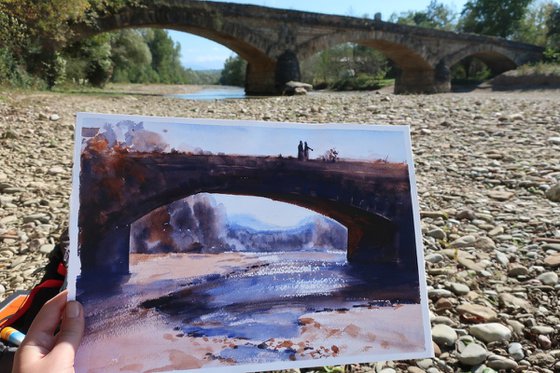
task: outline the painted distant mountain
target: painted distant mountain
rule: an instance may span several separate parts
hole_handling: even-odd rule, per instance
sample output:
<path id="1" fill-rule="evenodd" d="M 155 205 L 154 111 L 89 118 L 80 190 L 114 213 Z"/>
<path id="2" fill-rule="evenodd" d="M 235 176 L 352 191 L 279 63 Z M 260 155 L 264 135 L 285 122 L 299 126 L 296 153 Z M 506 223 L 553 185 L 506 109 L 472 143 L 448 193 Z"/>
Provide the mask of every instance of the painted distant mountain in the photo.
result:
<path id="1" fill-rule="evenodd" d="M 251 252 L 302 251 L 346 250 L 347 242 L 347 229 L 335 221 L 319 214 L 306 218 L 293 227 L 282 227 L 266 223 L 249 214 L 239 214 L 228 216 L 222 205 L 218 205 L 210 194 L 199 194 L 175 202 L 157 209 L 135 222 L 131 228 L 131 253 L 158 253 L 181 252 L 216 253 L 228 251 Z"/>
<path id="2" fill-rule="evenodd" d="M 256 218 L 252 215 L 248 214 L 235 214 L 233 215 L 228 215 L 228 221 L 229 221 L 228 225 L 233 226 L 238 226 L 247 228 L 251 228 L 257 230 L 280 230 L 284 228 L 277 225 L 266 223 Z"/>
<path id="3" fill-rule="evenodd" d="M 264 229 L 257 229 L 253 226 L 244 225 L 239 221 L 227 224 L 227 244 L 236 251 L 261 252 L 286 251 L 313 251 L 336 250 L 345 250 L 347 245 L 347 231 L 345 227 L 330 219 L 317 215 L 305 219 L 297 225 L 293 227 L 268 227 Z"/>

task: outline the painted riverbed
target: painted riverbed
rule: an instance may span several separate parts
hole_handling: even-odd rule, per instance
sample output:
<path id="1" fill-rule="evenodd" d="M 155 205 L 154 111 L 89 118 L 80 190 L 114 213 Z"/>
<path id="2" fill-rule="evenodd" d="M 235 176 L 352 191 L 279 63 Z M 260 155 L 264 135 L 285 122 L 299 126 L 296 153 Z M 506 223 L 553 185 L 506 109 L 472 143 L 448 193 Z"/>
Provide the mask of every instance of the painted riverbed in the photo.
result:
<path id="1" fill-rule="evenodd" d="M 411 281 L 393 268 L 386 266 L 357 266 L 346 263 L 346 253 L 341 251 L 322 252 L 314 250 L 304 253 L 231 253 L 209 254 L 131 254 L 131 276 L 110 294 L 88 294 L 85 298 L 87 314 L 88 333 L 83 343 L 88 346 L 78 356 L 80 366 L 87 366 L 90 372 L 113 371 L 150 371 L 190 369 L 206 367 L 286 361 L 358 356 L 405 352 L 423 351 L 424 335 L 417 326 L 423 324 L 417 286 L 411 286 Z M 117 350 L 107 346 L 124 346 Z"/>

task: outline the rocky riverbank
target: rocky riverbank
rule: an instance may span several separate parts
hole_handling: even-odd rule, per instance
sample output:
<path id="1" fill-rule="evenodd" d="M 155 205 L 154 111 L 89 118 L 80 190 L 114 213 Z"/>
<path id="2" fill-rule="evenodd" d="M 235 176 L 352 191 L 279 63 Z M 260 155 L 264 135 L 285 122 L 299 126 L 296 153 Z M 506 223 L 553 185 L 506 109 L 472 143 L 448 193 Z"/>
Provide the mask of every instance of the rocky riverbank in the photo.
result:
<path id="1" fill-rule="evenodd" d="M 390 362 L 346 367 L 350 372 L 440 372 L 465 371 L 488 372 L 503 370 L 535 372 L 560 372 L 560 307 L 558 303 L 560 260 L 560 195 L 554 188 L 560 181 L 560 92 L 506 93 L 478 92 L 424 96 L 397 96 L 385 93 L 314 94 L 302 97 L 279 97 L 250 100 L 190 101 L 147 95 L 119 96 L 0 92 L 0 297 L 4 298 L 17 289 L 29 289 L 39 278 L 47 256 L 67 222 L 71 175 L 74 114 L 81 111 L 203 118 L 303 122 L 337 122 L 403 124 L 411 125 L 421 209 L 432 324 L 437 357 L 420 361 Z"/>

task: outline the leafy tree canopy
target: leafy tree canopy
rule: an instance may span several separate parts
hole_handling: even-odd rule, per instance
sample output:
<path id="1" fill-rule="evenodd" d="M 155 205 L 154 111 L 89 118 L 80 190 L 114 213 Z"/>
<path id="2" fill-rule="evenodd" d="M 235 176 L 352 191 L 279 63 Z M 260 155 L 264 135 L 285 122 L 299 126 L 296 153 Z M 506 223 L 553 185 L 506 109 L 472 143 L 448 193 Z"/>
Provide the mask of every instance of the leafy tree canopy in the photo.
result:
<path id="1" fill-rule="evenodd" d="M 496 36 L 507 38 L 513 35 L 524 15 L 531 0 L 469 0 L 465 5 L 461 14 L 460 27 L 461 31 Z"/>
<path id="2" fill-rule="evenodd" d="M 432 0 L 425 11 L 410 11 L 402 13 L 398 15 L 394 12 L 388 21 L 407 25 L 446 30 L 452 30 L 456 27 L 457 13 L 450 7 L 439 3 L 435 0 Z"/>

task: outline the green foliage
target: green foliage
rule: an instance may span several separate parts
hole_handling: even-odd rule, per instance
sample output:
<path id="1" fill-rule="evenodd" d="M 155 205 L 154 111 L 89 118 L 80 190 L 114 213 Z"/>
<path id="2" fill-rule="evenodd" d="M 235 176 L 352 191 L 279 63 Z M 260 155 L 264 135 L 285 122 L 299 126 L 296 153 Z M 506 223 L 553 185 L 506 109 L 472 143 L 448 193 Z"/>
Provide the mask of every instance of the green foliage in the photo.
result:
<path id="1" fill-rule="evenodd" d="M 408 25 L 415 26 L 445 30 L 454 30 L 456 26 L 457 14 L 451 7 L 439 3 L 435 0 L 432 0 L 425 11 L 411 11 L 400 13 L 400 15 L 393 13 L 389 20 L 391 22 Z"/>
<path id="2" fill-rule="evenodd" d="M 485 63 L 478 59 L 473 57 L 469 57 L 452 67 L 451 72 L 451 78 L 453 83 L 463 85 L 478 84 L 488 79 L 492 76 L 492 72 Z"/>
<path id="3" fill-rule="evenodd" d="M 226 59 L 219 81 L 220 85 L 244 86 L 245 82 L 245 78 L 247 63 L 241 57 L 237 56 L 231 56 Z"/>
<path id="4" fill-rule="evenodd" d="M 302 76 L 303 80 L 310 83 L 319 88 L 330 87 L 340 90 L 363 89 L 378 89 L 381 83 L 380 80 L 384 78 L 388 70 L 388 60 L 379 52 L 366 46 L 350 43 L 346 43 L 325 51 L 318 53 L 302 63 Z"/>
<path id="5" fill-rule="evenodd" d="M 555 3 L 551 1 L 544 1 L 534 0 L 529 6 L 523 17 L 519 22 L 517 27 L 514 31 L 511 38 L 514 40 L 544 46 L 547 42 L 547 35 L 549 31 L 549 26 L 548 21 L 555 7 Z"/>
<path id="6" fill-rule="evenodd" d="M 459 24 L 460 30 L 466 32 L 497 36 L 507 38 L 512 36 L 522 19 L 531 0 L 470 0 L 465 4 Z"/>
<path id="7" fill-rule="evenodd" d="M 547 29 L 547 47 L 551 49 L 556 51 L 556 54 L 560 53 L 560 4 L 553 4 L 551 8 L 548 16 L 546 21 Z"/>

